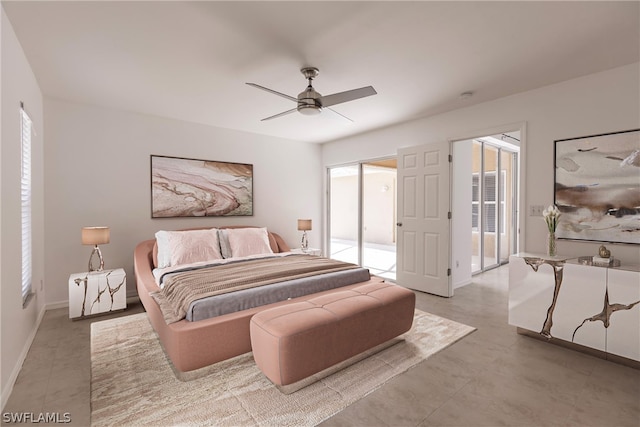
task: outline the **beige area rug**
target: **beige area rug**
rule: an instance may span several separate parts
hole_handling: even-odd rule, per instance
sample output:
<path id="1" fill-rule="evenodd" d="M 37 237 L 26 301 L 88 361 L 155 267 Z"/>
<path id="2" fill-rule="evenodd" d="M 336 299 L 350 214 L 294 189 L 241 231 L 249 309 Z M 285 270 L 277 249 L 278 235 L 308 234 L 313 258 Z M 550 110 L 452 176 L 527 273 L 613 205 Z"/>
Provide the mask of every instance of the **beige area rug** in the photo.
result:
<path id="1" fill-rule="evenodd" d="M 474 331 L 472 327 L 416 310 L 412 329 L 402 336 L 405 340 L 289 395 L 283 394 L 266 378 L 255 364 L 251 352 L 200 370 L 198 378 L 185 382 L 177 379 L 147 318 L 144 313 L 93 323 L 91 330 L 91 420 L 93 426 L 172 426 L 179 425 L 210 426 L 295 426 L 316 425 L 372 392 L 394 377 Z"/>

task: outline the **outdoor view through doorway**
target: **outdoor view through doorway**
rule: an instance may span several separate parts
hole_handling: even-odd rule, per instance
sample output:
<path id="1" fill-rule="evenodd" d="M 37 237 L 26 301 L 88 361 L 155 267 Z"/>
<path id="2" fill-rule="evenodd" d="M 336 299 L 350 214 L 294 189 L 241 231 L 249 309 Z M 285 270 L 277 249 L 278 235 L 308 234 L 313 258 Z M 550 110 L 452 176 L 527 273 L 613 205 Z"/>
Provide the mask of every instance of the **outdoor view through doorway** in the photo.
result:
<path id="1" fill-rule="evenodd" d="M 392 158 L 329 168 L 329 253 L 331 258 L 359 264 L 369 269 L 372 274 L 394 281 L 396 277 L 396 159 Z"/>
<path id="2" fill-rule="evenodd" d="M 470 141 L 472 154 L 471 180 L 472 190 L 471 211 L 472 225 L 472 249 L 471 272 L 475 274 L 498 266 L 508 262 L 509 256 L 515 252 L 517 245 L 518 158 L 520 137 L 519 132 L 513 132 L 479 138 Z"/>

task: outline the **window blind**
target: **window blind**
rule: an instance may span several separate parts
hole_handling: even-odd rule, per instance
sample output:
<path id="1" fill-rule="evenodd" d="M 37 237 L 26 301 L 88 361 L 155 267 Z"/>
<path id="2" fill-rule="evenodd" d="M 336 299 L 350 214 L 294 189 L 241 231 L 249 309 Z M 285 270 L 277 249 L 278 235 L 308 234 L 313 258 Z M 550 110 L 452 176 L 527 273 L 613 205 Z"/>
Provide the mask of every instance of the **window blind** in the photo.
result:
<path id="1" fill-rule="evenodd" d="M 485 198 L 483 202 L 484 206 L 484 232 L 496 233 L 497 214 L 496 209 L 496 200 L 498 197 L 497 191 L 496 172 L 486 172 L 484 175 L 483 185 L 484 189 L 480 189 L 480 179 L 478 173 L 472 173 L 472 231 L 479 231 L 479 206 L 480 194 L 483 192 Z M 504 195 L 506 190 L 505 184 L 506 180 L 505 171 L 501 171 L 501 194 Z M 500 199 L 500 208 L 504 218 L 506 211 L 504 200 Z M 505 233 L 503 220 L 501 224 L 501 233 Z"/>
<path id="2" fill-rule="evenodd" d="M 31 166 L 32 162 L 31 147 L 32 121 L 22 107 L 21 111 L 21 150 L 22 154 L 21 165 L 21 211 L 22 257 L 22 298 L 24 306 L 32 292 L 32 187 Z"/>

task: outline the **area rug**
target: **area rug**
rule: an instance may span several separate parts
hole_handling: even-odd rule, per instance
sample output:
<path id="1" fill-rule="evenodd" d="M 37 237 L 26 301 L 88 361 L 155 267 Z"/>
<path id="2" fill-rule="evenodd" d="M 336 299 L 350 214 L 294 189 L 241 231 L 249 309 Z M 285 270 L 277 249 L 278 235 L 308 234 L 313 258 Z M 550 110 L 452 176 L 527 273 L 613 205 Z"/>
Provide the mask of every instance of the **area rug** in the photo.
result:
<path id="1" fill-rule="evenodd" d="M 181 381 L 177 378 L 147 318 L 144 313 L 93 323 L 91 329 L 91 426 L 210 426 L 309 426 L 316 425 L 377 389 L 394 377 L 473 332 L 475 328 L 424 312 L 416 310 L 412 329 L 402 336 L 404 340 L 371 356 L 289 395 L 282 394 L 262 373 L 255 365 L 251 352 L 203 369 L 207 371 L 190 381 Z"/>

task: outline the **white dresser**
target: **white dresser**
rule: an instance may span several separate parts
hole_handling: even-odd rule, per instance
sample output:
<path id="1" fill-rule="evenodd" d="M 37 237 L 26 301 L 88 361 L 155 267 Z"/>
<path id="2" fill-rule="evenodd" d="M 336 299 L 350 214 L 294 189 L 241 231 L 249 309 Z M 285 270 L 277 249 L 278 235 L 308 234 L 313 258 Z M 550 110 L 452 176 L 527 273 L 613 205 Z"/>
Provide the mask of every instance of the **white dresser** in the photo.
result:
<path id="1" fill-rule="evenodd" d="M 99 314 L 103 314 L 126 309 L 126 275 L 124 269 L 117 269 L 70 274 L 69 281 L 69 319 L 79 319 Z"/>
<path id="2" fill-rule="evenodd" d="M 616 267 L 605 267 L 590 265 L 589 257 L 571 258 L 555 257 L 551 258 L 534 254 L 520 254 L 509 257 L 509 324 L 552 340 L 558 339 L 602 352 L 603 356 L 614 355 L 640 362 L 640 265 L 624 265 Z"/>

